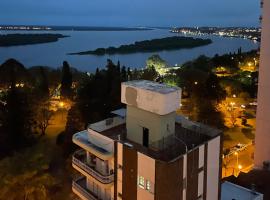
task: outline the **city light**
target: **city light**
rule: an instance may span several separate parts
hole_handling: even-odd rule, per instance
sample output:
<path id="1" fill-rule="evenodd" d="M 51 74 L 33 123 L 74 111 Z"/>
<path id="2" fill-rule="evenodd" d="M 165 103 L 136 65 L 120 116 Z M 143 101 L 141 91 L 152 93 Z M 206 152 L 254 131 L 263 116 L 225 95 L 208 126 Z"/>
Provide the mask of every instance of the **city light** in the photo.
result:
<path id="1" fill-rule="evenodd" d="M 61 101 L 59 104 L 59 105 L 62 109 L 64 106 L 64 102 Z"/>

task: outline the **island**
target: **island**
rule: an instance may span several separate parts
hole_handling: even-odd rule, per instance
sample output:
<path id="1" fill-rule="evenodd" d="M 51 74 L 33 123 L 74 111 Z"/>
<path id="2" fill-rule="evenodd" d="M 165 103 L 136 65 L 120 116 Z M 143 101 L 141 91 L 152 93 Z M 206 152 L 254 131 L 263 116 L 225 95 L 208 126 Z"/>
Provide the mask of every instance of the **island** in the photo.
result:
<path id="1" fill-rule="evenodd" d="M 8 47 L 13 46 L 28 45 L 45 43 L 56 42 L 61 38 L 69 37 L 61 34 L 3 34 L 5 35 L 0 35 L 0 47 Z"/>
<path id="2" fill-rule="evenodd" d="M 87 51 L 75 53 L 71 53 L 68 55 L 90 55 L 121 54 L 127 54 L 141 52 L 153 52 L 167 50 L 173 50 L 187 48 L 193 48 L 195 47 L 207 45 L 212 43 L 212 39 L 205 39 L 189 37 L 177 36 L 173 36 L 175 37 L 168 37 L 159 39 L 147 40 L 136 42 L 133 44 L 126 45 L 122 45 L 118 47 L 98 48 L 98 49 L 90 51 Z"/>

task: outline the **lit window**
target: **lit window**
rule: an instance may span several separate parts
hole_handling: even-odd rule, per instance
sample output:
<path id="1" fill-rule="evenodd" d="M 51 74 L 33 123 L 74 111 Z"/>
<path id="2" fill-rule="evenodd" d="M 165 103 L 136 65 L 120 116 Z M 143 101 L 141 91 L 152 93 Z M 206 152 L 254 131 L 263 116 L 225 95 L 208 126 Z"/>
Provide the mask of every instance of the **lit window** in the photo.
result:
<path id="1" fill-rule="evenodd" d="M 140 176 L 139 177 L 139 182 L 138 180 L 139 184 L 138 182 L 139 187 L 144 188 L 145 187 L 144 182 L 144 177 Z"/>
<path id="2" fill-rule="evenodd" d="M 146 180 L 146 190 L 150 191 L 151 189 L 151 184 L 149 180 Z"/>

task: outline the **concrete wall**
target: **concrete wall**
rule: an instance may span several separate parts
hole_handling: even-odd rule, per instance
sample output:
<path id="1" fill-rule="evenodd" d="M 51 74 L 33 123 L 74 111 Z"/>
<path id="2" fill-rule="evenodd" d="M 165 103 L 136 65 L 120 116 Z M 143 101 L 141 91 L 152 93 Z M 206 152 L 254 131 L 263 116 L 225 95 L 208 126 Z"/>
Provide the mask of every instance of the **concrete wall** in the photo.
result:
<path id="1" fill-rule="evenodd" d="M 127 117 L 126 121 L 127 131 L 127 138 L 137 143 L 142 144 L 143 132 L 143 127 L 148 128 L 149 130 L 149 142 L 151 145 L 151 142 L 155 142 L 174 133 L 175 129 L 175 112 L 173 112 L 169 114 L 161 116 L 150 112 L 139 109 L 133 106 L 128 105 L 127 108 Z"/>
<path id="2" fill-rule="evenodd" d="M 256 125 L 255 149 L 255 166 L 259 168 L 263 168 L 263 161 L 270 161 L 270 146 L 269 148 L 270 140 L 270 82 L 270 0 L 264 0 L 263 10 L 262 31 L 262 35 L 260 56 L 259 77 L 258 99 L 258 103 Z"/>
<path id="3" fill-rule="evenodd" d="M 154 200 L 155 176 L 155 160 L 149 157 L 144 155 L 145 154 L 138 153 L 138 176 L 140 176 L 144 177 L 145 181 L 145 183 L 146 185 L 146 181 L 150 181 L 150 187 L 151 187 L 150 191 L 147 191 L 145 187 L 145 189 L 138 187 L 137 192 L 137 199 L 148 200 Z"/>
<path id="4" fill-rule="evenodd" d="M 96 132 L 96 131 L 89 129 L 88 130 L 88 137 L 89 141 L 97 146 L 102 148 L 109 152 L 113 153 L 114 151 L 114 141 L 111 139 L 101 134 Z"/>
<path id="5" fill-rule="evenodd" d="M 172 112 L 178 109 L 180 105 L 181 97 L 181 91 L 180 87 L 179 90 L 164 94 L 162 94 L 156 91 L 153 91 L 145 89 L 133 87 L 124 83 L 122 83 L 121 96 L 121 102 L 125 104 L 134 106 L 147 111 L 155 113 L 160 115 L 164 115 Z"/>

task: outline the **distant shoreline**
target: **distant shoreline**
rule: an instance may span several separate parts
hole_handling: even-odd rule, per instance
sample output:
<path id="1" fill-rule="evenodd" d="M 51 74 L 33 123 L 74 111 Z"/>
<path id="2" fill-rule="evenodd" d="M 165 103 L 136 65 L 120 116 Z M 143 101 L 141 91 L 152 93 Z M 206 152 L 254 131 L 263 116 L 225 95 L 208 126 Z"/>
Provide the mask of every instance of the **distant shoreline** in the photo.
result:
<path id="1" fill-rule="evenodd" d="M 41 26 L 29 25 L 31 26 L 25 25 L 17 25 L 19 26 L 13 25 L 0 25 L 0 32 L 1 30 L 6 31 L 141 31 L 152 30 L 156 28 L 142 27 L 101 27 L 95 26 L 91 27 L 83 26 Z"/>
<path id="2" fill-rule="evenodd" d="M 132 44 L 126 45 L 122 45 L 118 47 L 98 48 L 94 50 L 74 53 L 70 53 L 67 55 L 100 55 L 100 56 L 108 54 L 108 55 L 119 54 L 127 54 L 141 52 L 154 52 L 166 50 L 171 50 L 187 48 L 192 48 L 207 45 L 212 43 L 212 39 L 204 39 L 188 37 L 183 37 L 176 36 L 172 37 L 168 37 L 159 39 L 147 40 L 136 42 Z"/>
<path id="3" fill-rule="evenodd" d="M 22 46 L 27 45 L 40 44 L 47 43 L 56 42 L 61 38 L 70 37 L 60 34 L 0 34 L 0 47 Z"/>

